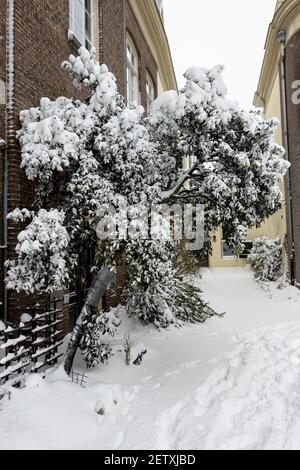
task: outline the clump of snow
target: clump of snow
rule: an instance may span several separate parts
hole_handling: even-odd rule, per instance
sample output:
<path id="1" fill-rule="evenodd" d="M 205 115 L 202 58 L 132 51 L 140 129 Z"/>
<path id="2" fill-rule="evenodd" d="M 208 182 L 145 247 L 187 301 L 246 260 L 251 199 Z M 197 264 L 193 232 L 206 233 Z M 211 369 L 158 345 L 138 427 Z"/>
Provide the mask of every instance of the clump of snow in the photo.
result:
<path id="1" fill-rule="evenodd" d="M 211 90 L 215 90 L 218 95 L 223 97 L 226 96 L 228 91 L 223 79 L 222 74 L 225 68 L 225 65 L 218 65 L 209 70 L 202 67 L 191 67 L 186 71 L 184 75 L 186 79 L 191 81 L 198 85 L 201 88 L 208 92 L 211 92 Z"/>
<path id="2" fill-rule="evenodd" d="M 39 374 L 31 374 L 26 380 L 26 387 L 29 390 L 39 387 L 41 387 L 45 386 L 45 382 L 43 377 Z"/>
<path id="3" fill-rule="evenodd" d="M 92 48 L 90 52 L 83 47 L 79 48 L 79 56 L 75 57 L 71 55 L 68 61 L 63 62 L 62 67 L 73 75 L 75 87 L 85 86 L 93 90 L 90 102 L 94 110 L 101 116 L 103 116 L 110 112 L 114 113 L 117 108 L 117 86 L 115 76 L 109 72 L 107 66 L 96 62 L 96 49 Z"/>
<path id="4" fill-rule="evenodd" d="M 45 180 L 50 179 L 54 171 L 61 172 L 70 166 L 70 161 L 78 159 L 80 150 L 80 141 L 78 136 L 71 127 L 70 116 L 67 114 L 72 106 L 72 100 L 58 98 L 54 103 L 44 97 L 40 104 L 40 108 L 31 109 L 27 111 L 22 111 L 20 117 L 22 128 L 18 135 L 22 148 L 22 162 L 21 167 L 25 169 L 28 179 L 31 180 L 41 177 Z"/>
<path id="5" fill-rule="evenodd" d="M 123 398 L 122 393 L 121 387 L 117 385 L 96 384 L 90 388 L 97 397 L 98 395 L 98 399 L 95 406 L 95 412 L 98 416 L 98 419 L 99 425 L 104 418 L 104 417 L 113 424 L 114 424 L 116 414 L 119 410 L 122 405 Z"/>
<path id="6" fill-rule="evenodd" d="M 4 332 L 6 329 L 6 327 L 4 323 L 0 320 L 0 332 Z"/>
<path id="7" fill-rule="evenodd" d="M 158 116 L 162 116 L 165 114 L 173 114 L 177 117 L 183 117 L 186 103 L 186 99 L 184 95 L 180 97 L 176 91 L 171 90 L 163 93 L 156 99 L 152 105 L 152 109 L 153 117 L 155 114 L 156 120 Z"/>
<path id="8" fill-rule="evenodd" d="M 238 108 L 238 104 L 226 99 L 227 89 L 222 77 L 224 66 L 219 65 L 209 70 L 202 67 L 192 67 L 187 70 L 184 76 L 187 80 L 186 86 L 179 94 L 174 91 L 168 91 L 160 95 L 153 103 L 151 117 L 153 123 L 163 118 L 169 121 L 171 117 L 179 118 L 183 117 L 185 113 L 196 110 L 198 113 L 198 120 L 203 121 L 207 120 L 208 127 L 215 129 L 217 123 L 221 121 L 226 124 Z M 208 106 L 211 112 L 215 108 L 214 112 L 207 115 Z"/>
<path id="9" fill-rule="evenodd" d="M 28 323 L 30 323 L 32 320 L 32 316 L 26 313 L 22 314 L 21 318 L 21 322 L 25 324 Z"/>
<path id="10" fill-rule="evenodd" d="M 28 219 L 32 218 L 34 215 L 34 213 L 29 211 L 26 209 L 21 209 L 17 208 L 13 211 L 7 216 L 8 220 L 12 220 L 12 221 L 17 223 L 20 222 L 24 222 Z"/>

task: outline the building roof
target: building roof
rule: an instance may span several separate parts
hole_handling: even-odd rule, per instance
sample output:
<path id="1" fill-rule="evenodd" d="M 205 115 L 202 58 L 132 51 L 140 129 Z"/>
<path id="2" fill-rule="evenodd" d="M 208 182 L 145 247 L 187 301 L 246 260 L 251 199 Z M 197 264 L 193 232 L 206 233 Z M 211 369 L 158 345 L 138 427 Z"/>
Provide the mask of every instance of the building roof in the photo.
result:
<path id="1" fill-rule="evenodd" d="M 157 6 L 156 0 L 128 0 L 138 21 L 142 29 L 149 47 L 157 65 L 159 74 L 162 81 L 163 89 L 168 90 L 173 89 L 177 90 L 177 82 L 174 68 L 169 44 L 163 21 L 163 19 Z"/>
<path id="2" fill-rule="evenodd" d="M 264 107 L 268 101 L 278 70 L 278 66 L 280 58 L 280 45 L 277 39 L 277 35 L 279 31 L 284 31 L 288 32 L 288 29 L 292 21 L 300 12 L 300 4 L 299 0 L 277 0 L 276 8 L 273 19 L 269 26 L 265 46 L 265 52 L 257 90 L 254 97 L 254 106 Z"/>

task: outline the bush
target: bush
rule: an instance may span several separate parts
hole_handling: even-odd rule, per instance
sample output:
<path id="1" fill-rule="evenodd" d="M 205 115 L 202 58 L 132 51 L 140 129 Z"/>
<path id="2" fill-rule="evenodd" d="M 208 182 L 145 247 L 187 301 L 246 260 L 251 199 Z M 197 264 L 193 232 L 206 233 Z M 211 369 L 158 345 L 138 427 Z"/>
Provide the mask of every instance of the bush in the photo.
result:
<path id="1" fill-rule="evenodd" d="M 283 274 L 283 246 L 278 236 L 275 240 L 268 239 L 267 237 L 256 238 L 254 242 L 253 247 L 248 258 L 255 272 L 255 278 L 259 281 L 277 281 Z"/>
<path id="2" fill-rule="evenodd" d="M 113 351 L 106 338 L 108 336 L 113 337 L 120 323 L 119 319 L 117 317 L 116 309 L 113 309 L 109 312 L 103 312 L 99 309 L 91 308 L 91 311 L 84 317 L 83 326 L 85 334 L 82 343 L 80 347 L 82 352 L 83 359 L 85 360 L 86 364 L 89 369 L 101 364 L 107 364 L 109 360 L 113 355 Z"/>

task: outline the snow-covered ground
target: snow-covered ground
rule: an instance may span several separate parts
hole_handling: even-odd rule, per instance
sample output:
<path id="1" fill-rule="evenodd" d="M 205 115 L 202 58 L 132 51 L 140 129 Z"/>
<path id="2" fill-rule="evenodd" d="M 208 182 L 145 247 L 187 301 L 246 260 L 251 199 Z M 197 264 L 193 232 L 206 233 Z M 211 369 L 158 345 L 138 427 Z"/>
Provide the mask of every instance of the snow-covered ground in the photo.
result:
<path id="1" fill-rule="evenodd" d="M 224 318 L 213 318 L 203 325 L 188 325 L 181 329 L 173 328 L 160 332 L 151 327 L 143 327 L 137 322 L 125 320 L 118 338 L 113 339 L 113 346 L 119 350 L 108 367 L 101 367 L 89 372 L 87 388 L 83 389 L 66 378 L 60 368 L 52 372 L 45 381 L 33 375 L 24 390 L 15 390 L 0 402 L 0 449 L 238 449 L 300 449 L 300 292 L 290 286 L 280 291 L 275 284 L 264 290 L 254 282 L 249 268 L 203 270 L 203 279 L 199 281 L 204 290 L 204 294 L 214 308 L 227 314 Z M 129 332 L 135 354 L 144 348 L 148 351 L 141 366 L 125 366 L 122 348 L 124 338 Z M 80 372 L 83 366 L 79 359 L 75 369 Z"/>

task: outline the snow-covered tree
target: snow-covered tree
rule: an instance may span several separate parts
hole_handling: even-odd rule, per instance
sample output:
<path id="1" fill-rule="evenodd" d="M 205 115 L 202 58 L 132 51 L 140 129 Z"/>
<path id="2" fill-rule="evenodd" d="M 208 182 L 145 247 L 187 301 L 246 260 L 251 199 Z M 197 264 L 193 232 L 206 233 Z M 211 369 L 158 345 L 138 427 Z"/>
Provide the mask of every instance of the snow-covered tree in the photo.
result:
<path id="1" fill-rule="evenodd" d="M 75 276 L 79 255 L 87 245 L 95 250 L 94 268 L 106 266 L 113 270 L 120 255 L 124 257 L 128 271 L 125 299 L 128 313 L 136 315 L 145 322 L 154 322 L 159 328 L 182 321 L 198 322 L 203 321 L 214 313 L 202 300 L 200 290 L 184 282 L 173 262 L 176 255 L 175 241 L 163 238 L 150 239 L 149 233 L 144 239 L 135 238 L 98 241 L 97 226 L 104 207 L 118 208 L 124 196 L 130 209 L 140 203 L 149 209 L 154 205 L 169 202 L 204 204 L 206 213 L 206 234 L 222 224 L 225 238 L 234 246 L 240 247 L 247 228 L 260 223 L 283 205 L 283 198 L 278 186 L 287 169 L 287 162 L 281 158 L 284 151 L 274 143 L 275 120 L 265 122 L 258 110 L 247 112 L 226 98 L 226 90 L 221 77 L 222 68 L 187 70 L 187 86 L 180 92 L 166 92 L 155 101 L 150 118 L 145 117 L 141 106 L 128 106 L 118 92 L 115 78 L 104 65 L 99 65 L 95 59 L 95 52 L 80 48 L 78 57 L 71 56 L 62 66 L 72 76 L 75 87 L 84 87 L 89 94 L 86 102 L 65 98 L 53 101 L 43 98 L 39 107 L 22 112 L 19 136 L 22 150 L 22 165 L 29 179 L 33 181 L 36 189 L 35 214 L 33 221 L 22 233 L 17 249 L 18 259 L 9 263 L 8 284 L 10 288 L 31 292 L 35 289 L 49 292 L 68 283 Z M 36 232 L 41 220 L 52 220 L 55 210 L 56 226 L 47 232 L 49 239 L 40 240 Z M 25 253 L 21 245 L 26 239 L 30 241 Z M 192 161 L 189 169 L 185 170 L 187 158 Z M 209 236 L 205 247 L 209 249 Z M 137 223 L 131 213 L 132 223 Z"/>
<path id="2" fill-rule="evenodd" d="M 277 281 L 284 275 L 284 265 L 283 261 L 284 247 L 279 237 L 273 240 L 266 237 L 262 237 L 254 240 L 253 247 L 249 256 L 248 257 L 255 272 L 255 278 L 259 281 Z"/>
<path id="3" fill-rule="evenodd" d="M 242 246 L 247 229 L 260 224 L 266 218 L 282 207 L 284 199 L 278 185 L 287 171 L 289 164 L 284 158 L 284 149 L 275 143 L 274 135 L 278 122 L 275 118 L 268 121 L 263 120 L 260 110 L 254 109 L 248 112 L 226 97 L 227 90 L 222 78 L 223 66 L 217 66 L 210 70 L 202 68 L 191 68 L 185 74 L 187 81 L 186 85 L 180 93 L 171 91 L 163 94 L 155 101 L 151 118 L 151 137 L 158 145 L 159 153 L 171 156 L 176 161 L 172 178 L 178 182 L 170 186 L 163 195 L 164 199 L 171 202 L 200 201 L 205 205 L 205 223 L 207 233 L 212 232 L 222 224 L 223 235 L 227 242 L 237 249 Z M 185 159 L 190 161 L 189 169 L 184 170 L 182 164 Z M 210 247 L 209 239 L 207 239 L 206 249 Z"/>

